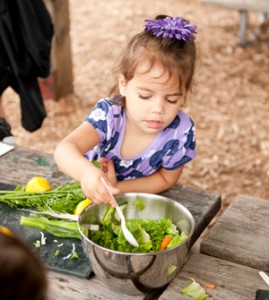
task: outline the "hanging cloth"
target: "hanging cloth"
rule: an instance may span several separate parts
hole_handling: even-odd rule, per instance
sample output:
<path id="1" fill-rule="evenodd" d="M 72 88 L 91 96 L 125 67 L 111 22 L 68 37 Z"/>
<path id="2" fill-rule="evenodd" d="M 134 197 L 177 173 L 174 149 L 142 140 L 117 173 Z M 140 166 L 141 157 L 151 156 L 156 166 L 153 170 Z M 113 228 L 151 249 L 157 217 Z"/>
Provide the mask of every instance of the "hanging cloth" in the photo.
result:
<path id="1" fill-rule="evenodd" d="M 50 72 L 50 60 L 51 46 L 53 34 L 53 27 L 50 16 L 45 5 L 42 0 L 0 0 L 0 81 L 1 93 L 5 87 L 10 86 L 20 95 L 21 113 L 21 122 L 23 127 L 27 130 L 31 132 L 40 128 L 44 119 L 46 116 L 46 112 L 37 79 L 39 77 L 47 77 Z"/>

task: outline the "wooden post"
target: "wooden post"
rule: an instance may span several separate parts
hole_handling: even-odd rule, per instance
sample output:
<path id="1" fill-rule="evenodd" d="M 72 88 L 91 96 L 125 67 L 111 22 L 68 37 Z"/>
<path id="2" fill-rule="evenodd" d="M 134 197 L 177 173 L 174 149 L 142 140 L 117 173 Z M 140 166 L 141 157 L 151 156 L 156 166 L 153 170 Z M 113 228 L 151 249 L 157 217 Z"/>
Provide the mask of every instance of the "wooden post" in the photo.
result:
<path id="1" fill-rule="evenodd" d="M 71 43 L 70 35 L 69 16 L 69 5 L 68 0 L 44 0 L 44 4 L 45 3 L 51 15 L 54 26 L 54 35 L 52 49 L 52 77 L 54 78 L 55 90 L 55 98 L 58 99 L 65 96 L 73 93 L 73 75 L 72 66 Z"/>

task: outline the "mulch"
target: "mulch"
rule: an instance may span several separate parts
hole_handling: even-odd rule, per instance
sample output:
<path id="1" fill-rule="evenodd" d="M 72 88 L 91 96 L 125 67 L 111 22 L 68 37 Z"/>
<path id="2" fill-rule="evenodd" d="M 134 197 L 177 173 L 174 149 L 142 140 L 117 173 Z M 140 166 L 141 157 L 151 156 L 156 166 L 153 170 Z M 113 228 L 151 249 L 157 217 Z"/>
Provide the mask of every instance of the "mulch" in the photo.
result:
<path id="1" fill-rule="evenodd" d="M 182 16 L 198 26 L 197 42 L 198 56 L 194 87 L 186 110 L 192 117 L 196 124 L 198 157 L 187 165 L 179 183 L 213 192 L 222 196 L 224 210 L 238 194 L 247 194 L 254 197 L 269 199 L 269 141 L 268 137 L 269 127 L 269 114 L 268 110 L 269 94 L 269 22 L 260 27 L 259 14 L 255 12 L 249 13 L 248 44 L 243 49 L 238 42 L 239 12 L 223 8 L 204 5 L 195 0 L 161 1 L 112 0 L 108 2 L 95 0 L 70 0 L 70 26 L 74 79 L 74 95 L 70 95 L 56 101 L 45 100 L 48 116 L 44 122 L 42 128 L 33 133 L 26 132 L 20 125 L 20 109 L 18 96 L 10 89 L 5 92 L 3 101 L 17 144 L 53 154 L 56 145 L 66 134 L 81 123 L 87 113 L 98 99 L 106 96 L 112 82 L 110 72 L 123 47 L 132 35 L 142 30 L 145 19 L 161 13 Z"/>

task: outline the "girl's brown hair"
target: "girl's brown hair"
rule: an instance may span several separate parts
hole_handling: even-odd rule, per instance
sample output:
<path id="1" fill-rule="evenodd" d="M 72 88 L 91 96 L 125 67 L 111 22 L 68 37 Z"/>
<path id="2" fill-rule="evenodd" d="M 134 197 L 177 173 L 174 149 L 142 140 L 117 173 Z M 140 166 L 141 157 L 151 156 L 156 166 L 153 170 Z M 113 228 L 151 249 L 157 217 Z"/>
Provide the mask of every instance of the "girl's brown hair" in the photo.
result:
<path id="1" fill-rule="evenodd" d="M 47 300 L 47 282 L 43 265 L 26 244 L 16 236 L 4 233 L 0 231 L 0 300 Z"/>
<path id="2" fill-rule="evenodd" d="M 122 74 L 127 82 L 132 79 L 136 71 L 138 65 L 145 60 L 150 63 L 149 70 L 157 63 L 162 64 L 164 71 L 168 71 L 169 77 L 177 76 L 179 82 L 180 88 L 185 87 L 186 91 L 190 89 L 195 69 L 196 53 L 196 48 L 194 40 L 180 41 L 175 38 L 167 38 L 157 37 L 150 31 L 145 30 L 132 38 L 123 53 L 119 64 L 115 69 L 115 74 Z M 110 96 L 119 95 L 118 86 L 116 83 L 111 90 Z M 158 19 L 168 17 L 165 15 L 159 15 L 154 19 Z"/>

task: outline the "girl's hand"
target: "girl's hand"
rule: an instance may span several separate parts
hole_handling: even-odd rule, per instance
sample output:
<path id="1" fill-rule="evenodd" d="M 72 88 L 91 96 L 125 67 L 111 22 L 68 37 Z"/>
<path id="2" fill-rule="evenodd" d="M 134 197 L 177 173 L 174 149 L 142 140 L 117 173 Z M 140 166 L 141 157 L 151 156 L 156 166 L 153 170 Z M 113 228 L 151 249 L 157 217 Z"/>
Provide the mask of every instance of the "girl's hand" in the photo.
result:
<path id="1" fill-rule="evenodd" d="M 111 207 L 115 207 L 115 200 L 111 198 L 111 197 L 103 183 L 101 179 L 102 175 L 104 177 L 109 185 L 112 194 L 118 194 L 119 190 L 112 186 L 108 179 L 103 171 L 97 168 L 93 170 L 91 167 L 91 170 L 82 174 L 80 180 L 81 187 L 83 192 L 86 197 L 90 199 L 96 204 L 107 204 L 113 206 Z"/>
<path id="2" fill-rule="evenodd" d="M 100 163 L 100 167 L 103 172 L 105 173 L 105 177 L 110 184 L 115 187 L 116 187 L 117 183 L 118 183 L 115 170 L 113 161 L 108 159 L 104 157 L 101 157 L 98 162 Z"/>

